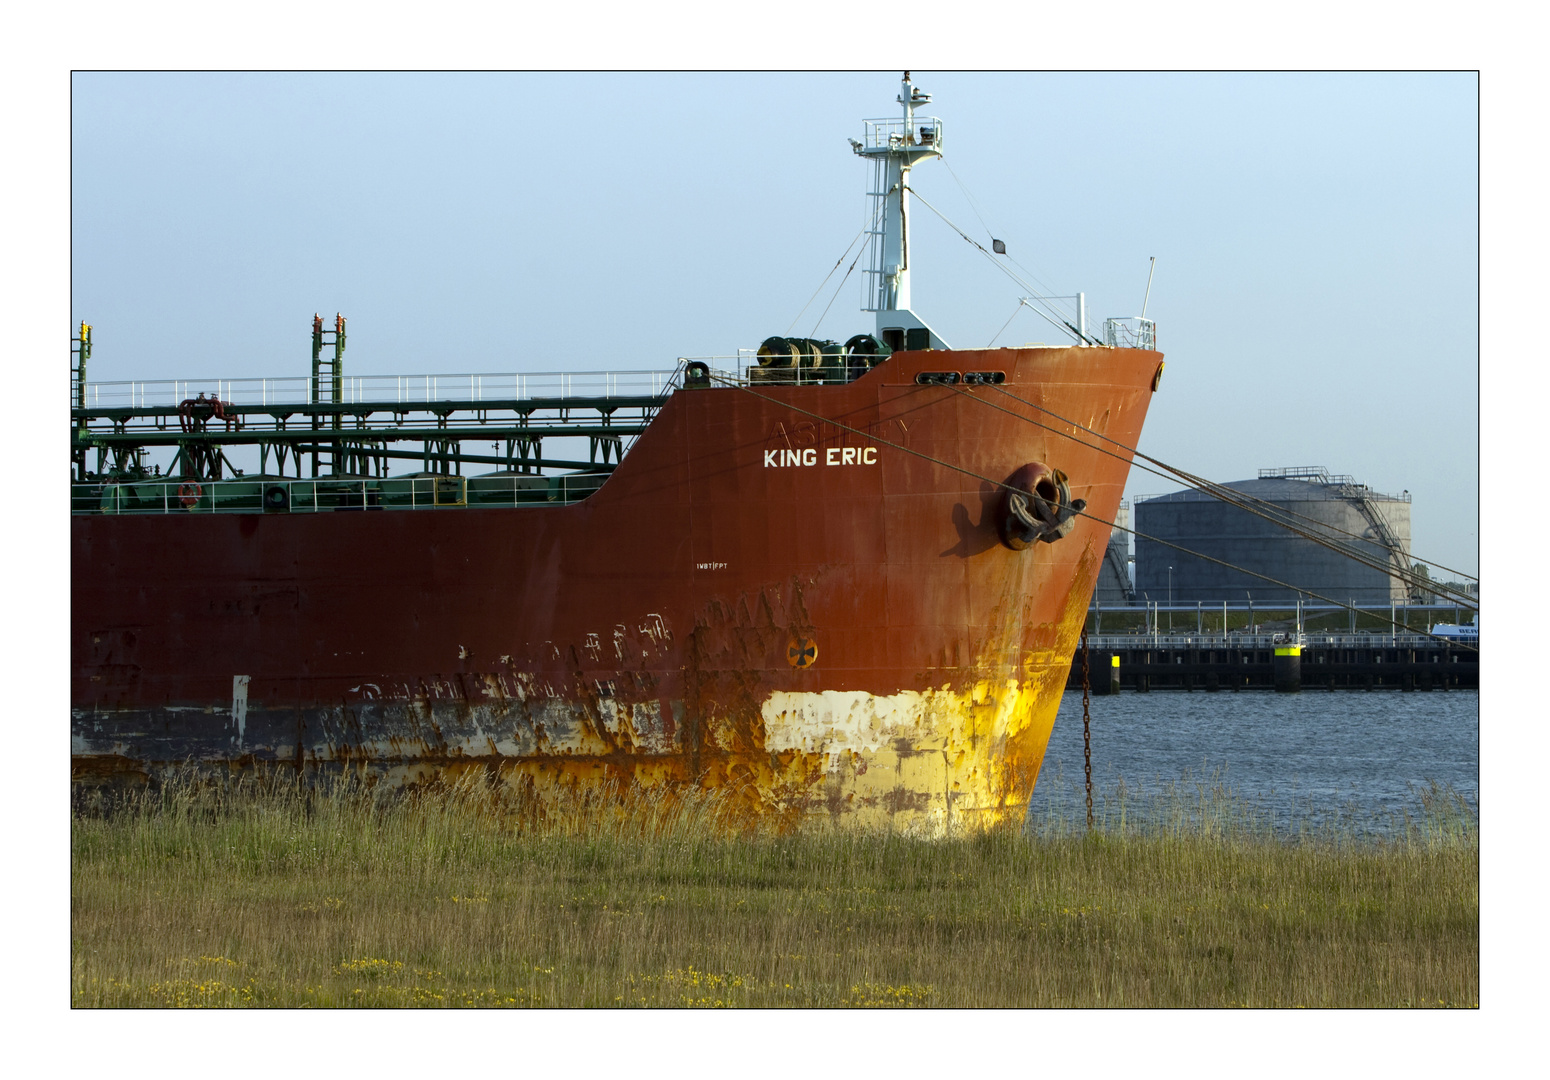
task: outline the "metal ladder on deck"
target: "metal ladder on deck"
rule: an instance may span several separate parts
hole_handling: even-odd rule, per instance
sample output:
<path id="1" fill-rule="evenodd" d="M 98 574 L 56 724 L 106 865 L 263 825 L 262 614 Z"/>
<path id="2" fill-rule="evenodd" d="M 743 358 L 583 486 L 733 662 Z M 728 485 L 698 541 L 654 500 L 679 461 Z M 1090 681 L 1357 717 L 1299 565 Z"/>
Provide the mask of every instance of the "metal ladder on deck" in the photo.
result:
<path id="1" fill-rule="evenodd" d="M 312 371 L 309 394 L 312 404 L 343 404 L 342 359 L 346 342 L 346 319 L 337 312 L 333 331 L 326 330 L 321 316 L 315 313 L 312 330 Z M 339 432 L 342 428 L 342 415 L 336 412 L 330 416 L 315 414 L 312 418 L 313 429 L 319 432 L 312 454 L 312 477 L 340 475 L 341 446 L 337 438 L 324 442 L 321 432 L 325 430 Z M 324 344 L 333 344 L 332 357 L 324 351 Z M 324 341 L 331 334 L 331 341 Z"/>

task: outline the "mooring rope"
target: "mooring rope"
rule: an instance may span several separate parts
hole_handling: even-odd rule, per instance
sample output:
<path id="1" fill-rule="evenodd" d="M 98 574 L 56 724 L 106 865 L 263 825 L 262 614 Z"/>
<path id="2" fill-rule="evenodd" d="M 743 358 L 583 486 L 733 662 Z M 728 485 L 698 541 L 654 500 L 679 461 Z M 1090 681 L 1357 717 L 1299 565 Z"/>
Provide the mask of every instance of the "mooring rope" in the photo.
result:
<path id="1" fill-rule="evenodd" d="M 843 423 L 823 414 L 804 409 L 789 402 L 757 392 L 737 379 L 713 370 L 709 373 L 712 380 L 793 412 L 818 420 L 881 445 L 907 453 L 939 466 L 981 481 L 1003 491 L 1021 491 L 1007 484 L 909 447 L 880 438 L 874 434 Z M 1298 592 L 1354 613 L 1372 614 L 1353 605 L 1235 564 L 1201 553 L 1102 518 L 1083 510 L 1078 512 L 1082 516 L 1180 552 L 1251 576 L 1294 592 Z M 1424 630 L 1418 631 L 1391 618 L 1385 619 L 1378 614 L 1379 619 L 1408 633 L 1433 638 L 1465 650 L 1479 652 L 1475 647 Z"/>
<path id="2" fill-rule="evenodd" d="M 1176 479 L 1203 492 L 1230 501 L 1218 494 L 1218 490 L 1228 491 L 1233 498 L 1262 504 L 1290 517 L 1300 518 L 1333 532 L 1363 541 L 1363 536 L 1325 523 L 1257 497 L 1236 492 L 1226 486 L 1202 478 L 1157 459 L 1106 435 L 1057 414 L 1045 407 L 992 384 L 986 384 L 1005 396 L 1045 413 L 1053 418 L 1113 444 L 1126 452 L 1158 466 L 1170 475 L 1142 466 L 1147 471 L 1166 479 Z M 1420 562 L 1474 581 L 1479 578 L 1435 561 L 1416 559 Z M 1038 423 L 1025 417 L 1030 423 Z"/>
<path id="3" fill-rule="evenodd" d="M 952 387 L 955 391 L 1016 418 L 1070 440 L 1086 448 L 1114 457 L 1151 474 L 1178 482 L 1250 513 L 1348 558 L 1393 577 L 1415 589 L 1434 592 L 1470 610 L 1478 610 L 1478 601 L 1447 586 L 1415 574 L 1411 571 L 1399 572 L 1393 565 L 1343 543 L 1318 535 L 1292 521 L 1285 520 L 1253 505 L 1257 503 L 1288 515 L 1303 518 L 1331 531 L 1358 539 L 1362 538 L 1338 527 L 1320 522 L 1253 496 L 1245 496 L 1221 485 L 1193 475 L 1125 445 L 992 384 L 985 384 L 1001 393 L 1067 424 L 1112 443 L 1131 455 L 1156 464 L 1167 473 L 1136 463 L 1123 455 L 1085 441 L 1072 434 L 1000 406 L 977 395 L 967 388 Z M 1416 560 L 1453 573 L 1461 573 L 1439 563 Z"/>

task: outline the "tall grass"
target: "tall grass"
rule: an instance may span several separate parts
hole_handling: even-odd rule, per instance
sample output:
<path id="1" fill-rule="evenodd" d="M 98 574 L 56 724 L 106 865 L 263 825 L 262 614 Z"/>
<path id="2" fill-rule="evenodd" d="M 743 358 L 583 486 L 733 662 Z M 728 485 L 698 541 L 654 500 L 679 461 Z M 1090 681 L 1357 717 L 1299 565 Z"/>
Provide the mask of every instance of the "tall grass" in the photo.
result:
<path id="1" fill-rule="evenodd" d="M 389 792 L 347 780 L 311 788 L 283 778 L 212 785 L 192 776 L 76 814 L 72 839 L 72 1002 L 78 1006 L 1202 1006 L 1473 1006 L 1478 1000 L 1478 835 L 1470 809 L 1444 788 L 1423 791 L 1414 815 L 1382 841 L 1358 841 L 1336 829 L 1278 836 L 1248 804 L 1220 786 L 1184 784 L 1146 797 L 1119 787 L 1102 795 L 1098 829 L 1086 831 L 1083 807 L 1045 801 L 1024 830 L 1007 828 L 938 841 L 752 820 L 730 796 L 613 790 L 540 803 L 474 777 L 440 790 Z"/>

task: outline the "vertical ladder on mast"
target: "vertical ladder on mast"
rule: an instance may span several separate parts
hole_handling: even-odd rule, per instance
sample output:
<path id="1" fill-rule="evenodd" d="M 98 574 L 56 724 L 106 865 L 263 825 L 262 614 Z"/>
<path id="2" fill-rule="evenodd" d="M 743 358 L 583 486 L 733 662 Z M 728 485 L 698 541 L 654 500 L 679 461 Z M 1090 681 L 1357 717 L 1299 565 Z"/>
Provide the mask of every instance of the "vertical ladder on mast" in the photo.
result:
<path id="1" fill-rule="evenodd" d="M 863 272 L 871 278 L 866 291 L 866 302 L 861 310 L 871 312 L 883 310 L 885 306 L 884 243 L 887 221 L 887 188 L 888 173 L 884 158 L 873 157 L 873 178 L 869 195 L 871 199 L 870 211 L 866 233 L 866 243 L 869 248 L 868 266 Z"/>
<path id="2" fill-rule="evenodd" d="M 325 330 L 321 316 L 315 313 L 312 330 L 312 374 L 309 386 L 309 398 L 313 404 L 343 404 L 342 358 L 346 342 L 346 319 L 337 313 L 333 331 Z M 340 475 L 341 447 L 337 434 L 342 428 L 342 413 L 335 412 L 328 416 L 317 412 L 312 416 L 312 428 L 320 433 L 314 441 L 312 468 L 312 477 Z M 325 428 L 335 433 L 334 438 L 324 443 L 322 434 Z M 325 343 L 333 346 L 332 357 L 323 352 Z M 332 341 L 325 342 L 325 337 L 332 334 Z"/>

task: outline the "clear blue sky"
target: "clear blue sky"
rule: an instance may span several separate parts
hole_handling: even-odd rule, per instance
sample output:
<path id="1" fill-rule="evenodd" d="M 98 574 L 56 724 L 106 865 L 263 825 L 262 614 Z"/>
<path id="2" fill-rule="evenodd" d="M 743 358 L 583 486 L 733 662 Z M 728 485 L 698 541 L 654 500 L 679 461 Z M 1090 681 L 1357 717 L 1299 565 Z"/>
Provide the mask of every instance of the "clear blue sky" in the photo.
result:
<path id="1" fill-rule="evenodd" d="M 72 77 L 72 310 L 95 326 L 94 379 L 305 374 L 312 312 L 350 317 L 349 372 L 384 373 L 670 367 L 678 356 L 729 353 L 787 329 L 862 224 L 868 171 L 847 145 L 863 118 L 896 114 L 897 72 L 858 74 L 483 75 L 77 74 Z M 988 226 L 1054 292 L 1086 291 L 1093 320 L 1139 309 L 1150 255 L 1158 260 L 1150 307 L 1169 364 L 1140 448 L 1214 480 L 1241 479 L 1268 465 L 1323 464 L 1388 492 L 1412 492 L 1415 553 L 1472 573 L 1478 568 L 1478 93 L 1474 74 L 965 74 L 915 72 L 945 123 L 947 162 L 919 166 L 912 186 L 982 243 Z M 953 346 L 985 346 L 1015 308 L 1021 291 L 924 208 L 916 215 L 914 305 Z M 840 340 L 872 325 L 859 308 L 858 268 L 817 332 Z M 1025 310 L 997 344 L 1065 339 Z M 1166 491 L 1165 481 L 1139 474 L 1130 493 Z M 794 331 L 811 333 L 827 290 Z"/>

